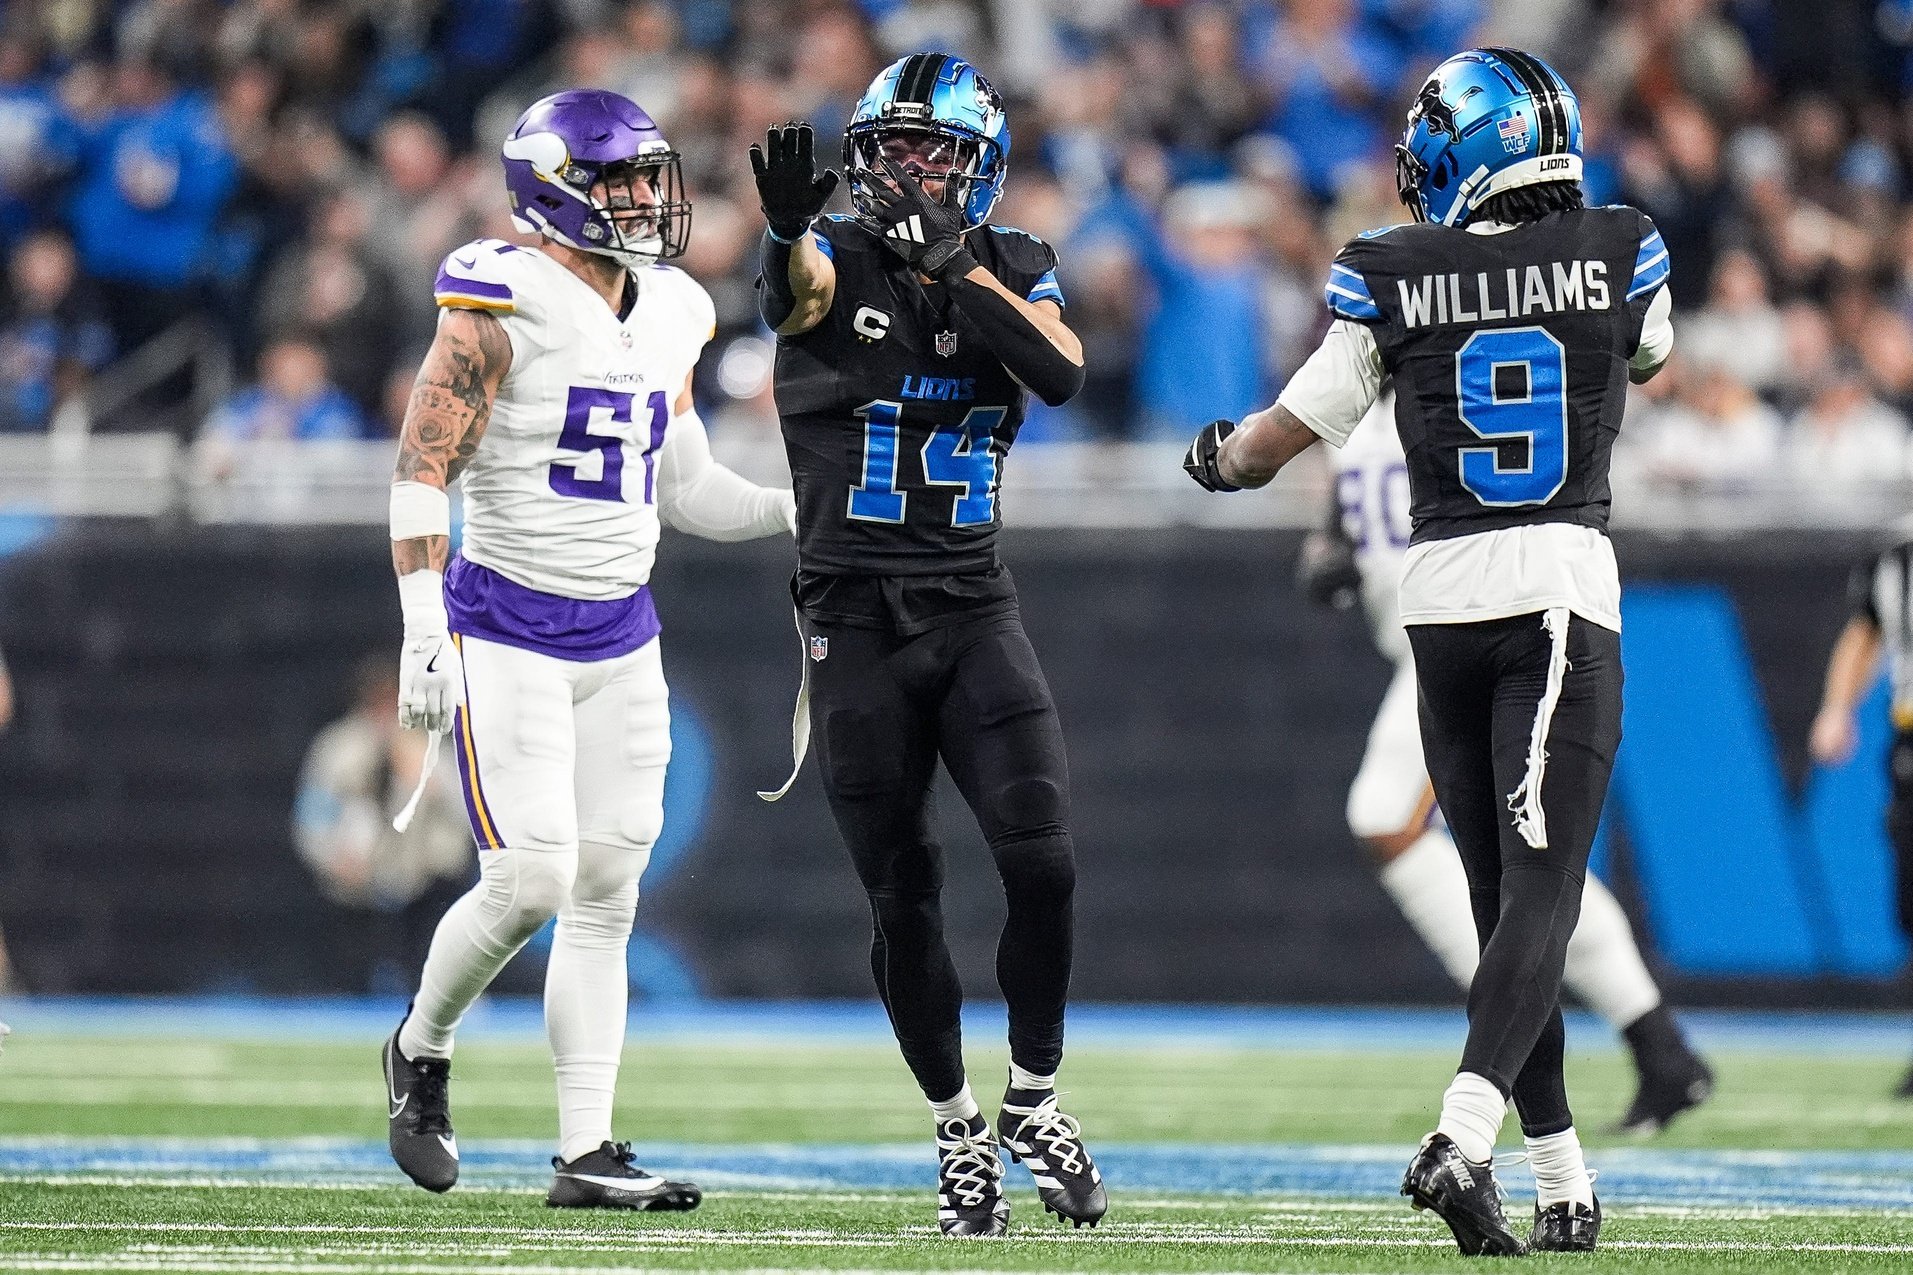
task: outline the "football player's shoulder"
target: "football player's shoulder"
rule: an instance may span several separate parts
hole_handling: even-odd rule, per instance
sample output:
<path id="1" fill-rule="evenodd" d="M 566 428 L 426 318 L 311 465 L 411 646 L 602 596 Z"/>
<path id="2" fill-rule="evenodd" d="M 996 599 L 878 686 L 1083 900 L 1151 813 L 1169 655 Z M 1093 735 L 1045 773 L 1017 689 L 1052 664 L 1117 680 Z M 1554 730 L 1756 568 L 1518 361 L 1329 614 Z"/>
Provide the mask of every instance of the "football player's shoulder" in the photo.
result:
<path id="1" fill-rule="evenodd" d="M 1324 301 L 1336 317 L 1366 324 L 1378 323 L 1384 317 L 1376 303 L 1369 275 L 1388 273 L 1390 261 L 1407 248 L 1411 232 L 1425 228 L 1411 223 L 1381 227 L 1362 232 L 1345 244 L 1330 266 L 1324 288 Z"/>
<path id="2" fill-rule="evenodd" d="M 994 249 L 1008 260 L 1031 265 L 1053 265 L 1056 260 L 1056 252 L 1049 243 L 1036 235 L 1020 228 L 987 222 L 981 229 L 987 233 Z"/>
<path id="3" fill-rule="evenodd" d="M 887 251 L 876 237 L 853 217 L 845 214 L 825 214 L 813 223 L 812 231 L 820 249 L 827 257 L 839 262 L 847 255 L 852 256 Z"/>
<path id="4" fill-rule="evenodd" d="M 538 307 L 538 274 L 532 251 L 499 239 L 484 238 L 473 241 L 453 250 L 441 261 L 434 283 L 434 297 L 439 307 L 481 310 L 501 315 L 523 314 Z"/>
<path id="5" fill-rule="evenodd" d="M 1005 285 L 1031 301 L 1050 300 L 1060 305 L 1065 303 L 1056 272 L 1058 259 L 1054 248 L 1040 237 L 1019 228 L 986 223 L 981 233 L 972 237 L 971 244 L 981 263 Z"/>
<path id="6" fill-rule="evenodd" d="M 709 339 L 715 328 L 715 306 L 707 290 L 691 274 L 678 267 L 660 262 L 647 268 L 640 277 L 640 287 L 657 287 L 676 313 L 681 314 L 687 330 L 695 333 L 700 342 Z"/>
<path id="7" fill-rule="evenodd" d="M 1665 241 L 1647 213 L 1625 204 L 1605 206 L 1587 210 L 1589 216 L 1599 218 L 1604 230 L 1634 248 L 1634 264 L 1627 295 L 1629 301 L 1645 298 L 1666 283 L 1671 273 L 1672 264 Z"/>

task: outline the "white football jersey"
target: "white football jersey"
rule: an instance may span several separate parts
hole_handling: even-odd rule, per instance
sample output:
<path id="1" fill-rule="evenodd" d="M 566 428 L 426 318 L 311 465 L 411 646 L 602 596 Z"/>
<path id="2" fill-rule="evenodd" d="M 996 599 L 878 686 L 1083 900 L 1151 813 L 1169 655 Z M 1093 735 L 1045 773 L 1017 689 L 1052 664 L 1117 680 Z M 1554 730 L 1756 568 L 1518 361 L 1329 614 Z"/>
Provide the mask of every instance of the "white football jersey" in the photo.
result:
<path id="1" fill-rule="evenodd" d="M 1411 532 L 1411 497 L 1405 456 L 1394 421 L 1394 397 L 1391 391 L 1378 398 L 1342 447 L 1328 449 L 1343 526 L 1352 543 L 1362 582 L 1363 599 L 1379 650 L 1393 660 L 1406 659 L 1409 652 L 1399 613 L 1399 592 L 1404 559 Z"/>
<path id="2" fill-rule="evenodd" d="M 444 260 L 434 291 L 440 307 L 482 309 L 499 317 L 512 342 L 512 365 L 497 394 L 485 433 L 462 478 L 464 501 L 462 556 L 528 588 L 564 597 L 591 601 L 627 598 L 648 582 L 659 537 L 658 459 L 671 431 L 674 404 L 714 327 L 714 307 L 702 286 L 678 269 L 660 264 L 635 273 L 637 302 L 622 322 L 597 292 L 546 253 L 485 238 L 459 248 Z"/>

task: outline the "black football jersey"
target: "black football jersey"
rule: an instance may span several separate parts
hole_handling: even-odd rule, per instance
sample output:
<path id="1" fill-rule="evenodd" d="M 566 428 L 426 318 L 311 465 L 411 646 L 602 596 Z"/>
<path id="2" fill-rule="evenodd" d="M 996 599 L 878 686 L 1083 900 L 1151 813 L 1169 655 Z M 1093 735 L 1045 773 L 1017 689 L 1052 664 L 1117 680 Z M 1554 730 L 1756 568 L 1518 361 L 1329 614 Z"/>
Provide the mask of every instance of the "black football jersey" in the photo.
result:
<path id="1" fill-rule="evenodd" d="M 950 303 L 941 285 L 926 284 L 877 237 L 851 218 L 833 216 L 819 220 L 815 230 L 836 269 L 833 305 L 817 328 L 779 340 L 774 389 L 796 495 L 800 570 L 817 573 L 911 576 L 989 572 L 996 564 L 995 541 L 1000 522 L 998 493 L 1003 463 L 1025 416 L 1025 391 L 993 355 L 973 323 Z M 1005 287 L 1030 300 L 1062 300 L 1051 246 L 1019 230 L 986 225 L 966 235 L 968 249 Z"/>
<path id="2" fill-rule="evenodd" d="M 1606 530 L 1610 502 L 1609 461 L 1626 402 L 1629 361 L 1639 346 L 1648 306 L 1669 275 L 1666 248 L 1646 215 L 1630 207 L 1603 207 L 1555 214 L 1496 233 L 1476 233 L 1434 224 L 1409 224 L 1367 234 L 1346 245 L 1331 270 L 1326 297 L 1337 315 L 1370 326 L 1396 394 L 1396 416 L 1410 478 L 1413 543 L 1541 522 L 1569 522 Z"/>

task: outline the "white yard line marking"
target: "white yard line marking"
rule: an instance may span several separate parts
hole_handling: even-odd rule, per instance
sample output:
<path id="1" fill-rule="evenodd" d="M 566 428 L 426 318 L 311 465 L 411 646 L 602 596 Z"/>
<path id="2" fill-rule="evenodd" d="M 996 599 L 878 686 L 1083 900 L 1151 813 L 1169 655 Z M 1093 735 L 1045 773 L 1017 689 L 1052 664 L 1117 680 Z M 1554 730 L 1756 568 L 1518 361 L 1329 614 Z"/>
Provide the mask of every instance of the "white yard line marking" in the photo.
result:
<path id="1" fill-rule="evenodd" d="M 702 1247 L 746 1248 L 775 1246 L 890 1249 L 934 1237 L 930 1226 L 908 1226 L 886 1233 L 787 1227 L 753 1232 L 690 1227 L 652 1232 L 576 1232 L 493 1226 L 414 1226 L 318 1224 L 24 1222 L 3 1221 L 0 1231 L 90 1233 L 115 1231 L 359 1237 L 366 1236 L 442 1237 L 459 1235 L 520 1241 L 511 1247 L 582 1251 L 677 1251 Z M 1141 1223 L 1110 1223 L 1098 1235 L 1022 1231 L 1006 1242 L 1050 1247 L 1118 1243 L 1204 1247 L 1252 1245 L 1258 1247 L 1438 1249 L 1451 1245 L 1449 1238 L 1275 1234 L 1266 1223 L 1234 1227 L 1166 1227 Z M 1913 1254 L 1913 1243 L 1610 1240 L 1603 1249 L 1651 1252 L 1727 1251 L 1750 1254 Z M 125 1252 L 212 1255 L 272 1252 L 255 1246 L 143 1245 L 130 1246 Z M 339 1245 L 305 1252 L 341 1253 L 356 1251 Z"/>

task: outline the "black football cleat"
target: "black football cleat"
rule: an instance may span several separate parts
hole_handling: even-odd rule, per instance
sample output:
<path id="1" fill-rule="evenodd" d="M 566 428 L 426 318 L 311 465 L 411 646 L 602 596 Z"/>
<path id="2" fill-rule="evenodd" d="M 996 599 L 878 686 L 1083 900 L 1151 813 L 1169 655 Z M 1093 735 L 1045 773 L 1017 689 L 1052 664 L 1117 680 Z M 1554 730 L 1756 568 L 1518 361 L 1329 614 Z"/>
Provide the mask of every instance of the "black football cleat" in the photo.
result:
<path id="1" fill-rule="evenodd" d="M 431 1192 L 446 1192 L 457 1182 L 459 1161 L 455 1135 L 449 1120 L 448 1091 L 450 1060 L 433 1058 L 405 1059 L 399 1048 L 397 1030 L 385 1043 L 382 1053 L 387 1092 L 389 1150 L 395 1162 L 412 1181 Z"/>
<path id="2" fill-rule="evenodd" d="M 1462 1254 L 1469 1256 L 1522 1256 L 1527 1246 L 1510 1230 L 1490 1163 L 1469 1163 L 1450 1138 L 1438 1132 L 1425 1137 L 1404 1176 L 1400 1193 L 1410 1198 L 1415 1210 L 1432 1210 L 1449 1226 Z"/>
<path id="3" fill-rule="evenodd" d="M 953 1117 L 938 1122 L 936 1141 L 939 1158 L 938 1185 L 938 1224 L 943 1235 L 955 1237 L 1003 1236 L 1008 1230 L 1011 1203 L 1003 1191 L 1004 1167 L 986 1121 L 980 1115 L 972 1118 Z"/>
<path id="4" fill-rule="evenodd" d="M 548 1208 L 595 1208 L 640 1211 L 689 1211 L 697 1208 L 701 1201 L 701 1189 L 692 1184 L 669 1181 L 636 1166 L 630 1144 L 607 1142 L 567 1163 L 557 1156 L 552 1159 L 555 1176 L 546 1198 Z"/>
<path id="5" fill-rule="evenodd" d="M 1572 1202 L 1559 1202 L 1543 1208 L 1537 1204 L 1534 1224 L 1528 1241 L 1530 1252 L 1592 1252 L 1595 1248 L 1602 1221 L 1601 1207 L 1597 1195 L 1590 1206 Z"/>
<path id="6" fill-rule="evenodd" d="M 1714 1094 L 1715 1078 L 1712 1069 L 1699 1055 L 1684 1047 L 1678 1053 L 1663 1055 L 1641 1065 L 1638 1089 L 1630 1106 L 1613 1129 L 1615 1133 L 1639 1137 L 1651 1136 L 1665 1130 L 1676 1117 L 1705 1103 Z"/>
<path id="7" fill-rule="evenodd" d="M 1107 1195 L 1099 1171 L 1082 1143 L 1078 1121 L 1058 1109 L 1056 1094 L 1050 1090 L 1020 1090 L 1013 1087 L 1006 1091 L 999 1117 L 998 1138 L 1014 1159 L 1026 1164 L 1034 1178 L 1044 1209 L 1077 1227 L 1095 1227 L 1108 1211 Z"/>

